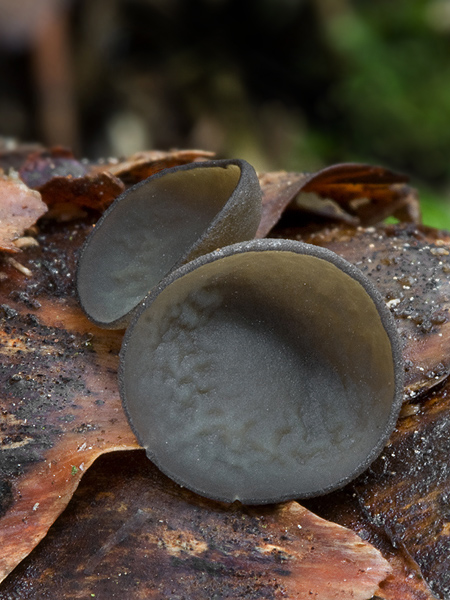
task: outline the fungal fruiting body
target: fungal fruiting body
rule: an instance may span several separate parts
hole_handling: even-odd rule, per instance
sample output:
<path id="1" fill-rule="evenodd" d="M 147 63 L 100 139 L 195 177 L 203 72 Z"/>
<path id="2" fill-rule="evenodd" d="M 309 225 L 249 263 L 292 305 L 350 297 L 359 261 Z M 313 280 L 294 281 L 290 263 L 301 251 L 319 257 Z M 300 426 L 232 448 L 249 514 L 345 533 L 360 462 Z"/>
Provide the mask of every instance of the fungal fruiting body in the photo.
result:
<path id="1" fill-rule="evenodd" d="M 81 306 L 90 319 L 100 326 L 111 328 L 125 327 L 136 307 L 153 287 L 174 268 L 199 256 L 225 245 L 253 238 L 260 221 L 261 207 L 261 192 L 257 176 L 252 166 L 241 160 L 220 160 L 194 163 L 163 170 L 129 189 L 116 199 L 97 224 L 80 253 L 77 276 L 77 290 Z"/>
<path id="2" fill-rule="evenodd" d="M 136 436 L 151 460 L 173 479 L 204 496 L 225 501 L 258 504 L 319 495 L 340 487 L 362 472 L 377 457 L 395 426 L 402 398 L 403 367 L 398 336 L 390 314 L 378 292 L 360 270 L 327 249 L 287 240 L 255 240 L 223 248 L 201 257 L 173 271 L 152 291 L 133 318 L 122 345 L 119 379 L 123 405 Z"/>

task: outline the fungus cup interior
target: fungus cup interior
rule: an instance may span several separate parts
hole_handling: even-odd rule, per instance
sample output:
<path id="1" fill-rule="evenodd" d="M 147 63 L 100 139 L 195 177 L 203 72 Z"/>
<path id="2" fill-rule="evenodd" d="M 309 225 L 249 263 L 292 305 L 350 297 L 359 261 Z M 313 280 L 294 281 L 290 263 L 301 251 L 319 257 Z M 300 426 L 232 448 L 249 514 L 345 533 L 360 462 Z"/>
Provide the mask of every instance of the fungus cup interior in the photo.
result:
<path id="1" fill-rule="evenodd" d="M 80 304 L 85 312 L 97 325 L 110 328 L 126 327 L 134 309 L 147 294 L 168 272 L 187 261 L 225 245 L 250 239 L 254 236 L 260 221 L 261 209 L 261 192 L 258 179 L 253 167 L 243 160 L 224 160 L 189 164 L 162 171 L 124 192 L 104 214 L 87 240 L 80 254 L 77 276 L 77 287 Z"/>
<path id="2" fill-rule="evenodd" d="M 319 495 L 338 488 L 363 471 L 378 455 L 394 427 L 401 402 L 403 368 L 397 335 L 390 313 L 376 290 L 360 271 L 330 251 L 297 242 L 274 240 L 256 240 L 222 249 L 189 263 L 173 273 L 152 293 L 126 333 L 122 350 L 119 376 L 122 399 L 131 425 L 148 455 L 168 476 L 202 495 L 221 500 L 256 504 Z"/>

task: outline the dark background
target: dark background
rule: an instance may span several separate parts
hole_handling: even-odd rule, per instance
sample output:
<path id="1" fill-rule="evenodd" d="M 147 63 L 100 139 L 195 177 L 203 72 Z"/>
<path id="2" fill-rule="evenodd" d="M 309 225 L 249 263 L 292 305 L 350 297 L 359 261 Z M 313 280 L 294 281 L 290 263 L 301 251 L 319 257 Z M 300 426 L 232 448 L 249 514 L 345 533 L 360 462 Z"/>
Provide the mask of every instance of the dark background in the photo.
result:
<path id="1" fill-rule="evenodd" d="M 70 146 L 79 157 L 125 156 L 139 150 L 195 147 L 217 152 L 219 156 L 245 158 L 260 170 L 313 170 L 332 163 L 353 160 L 380 164 L 407 173 L 421 192 L 426 223 L 450 227 L 450 0 L 237 0 L 0 0 L 0 137 Z"/>

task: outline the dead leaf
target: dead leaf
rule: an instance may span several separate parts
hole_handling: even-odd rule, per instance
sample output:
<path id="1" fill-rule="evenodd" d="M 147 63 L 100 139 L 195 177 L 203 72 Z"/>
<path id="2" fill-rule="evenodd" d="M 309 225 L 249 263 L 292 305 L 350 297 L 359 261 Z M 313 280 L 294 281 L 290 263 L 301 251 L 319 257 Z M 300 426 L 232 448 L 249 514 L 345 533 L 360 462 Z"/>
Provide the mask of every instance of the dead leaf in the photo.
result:
<path id="1" fill-rule="evenodd" d="M 260 174 L 260 182 L 263 194 L 263 215 L 256 237 L 261 238 L 267 236 L 287 208 L 292 225 L 295 221 L 295 213 L 307 214 L 306 221 L 313 215 L 321 218 L 320 227 L 324 227 L 324 219 L 357 225 L 367 225 L 379 222 L 392 215 L 404 221 L 419 223 L 421 218 L 420 209 L 417 194 L 414 189 L 404 184 L 407 178 L 383 168 L 365 164 L 343 163 L 322 169 L 315 173 L 295 173 L 281 172 Z"/>
<path id="2" fill-rule="evenodd" d="M 130 185 L 138 182 L 150 176 L 163 169 L 185 164 L 196 161 L 213 159 L 215 153 L 201 150 L 173 150 L 168 152 L 158 151 L 153 151 L 139 152 L 124 160 L 116 163 L 109 163 L 91 168 L 95 171 L 106 171 Z"/>
<path id="3" fill-rule="evenodd" d="M 123 414 L 118 392 L 116 378 L 121 332 L 97 329 L 84 317 L 73 294 L 73 280 L 75 269 L 75 253 L 90 227 L 72 230 L 71 240 L 63 227 L 46 237 L 41 247 L 28 249 L 26 265 L 33 270 L 34 278 L 28 279 L 8 264 L 3 270 L 6 276 L 0 287 L 1 346 L 0 390 L 0 507 L 0 579 L 22 560 L 40 540 L 70 499 L 83 473 L 100 453 L 114 449 L 126 449 L 139 447 Z"/>
<path id="4" fill-rule="evenodd" d="M 255 236 L 257 238 L 262 238 L 266 237 L 279 220 L 286 208 L 292 201 L 304 184 L 308 179 L 309 175 L 302 173 L 288 173 L 283 171 L 274 173 L 264 173 L 259 175 L 260 184 L 262 192 L 262 214 L 260 224 Z"/>
<path id="5" fill-rule="evenodd" d="M 84 164 L 74 158 L 69 152 L 59 149 L 55 149 L 50 152 L 43 152 L 30 155 L 20 169 L 20 176 L 27 185 L 40 192 L 45 203 L 49 206 L 65 204 L 94 209 L 100 212 L 104 211 L 125 188 L 124 184 L 117 178 L 107 172 L 90 173 L 88 164 Z M 65 212 L 63 208 L 58 214 Z"/>
<path id="6" fill-rule="evenodd" d="M 330 198 L 340 205 L 348 214 L 358 218 L 360 224 L 368 226 L 382 221 L 392 215 L 402 216 L 405 221 L 420 222 L 421 216 L 417 195 L 413 189 L 406 185 L 407 177 L 393 172 L 381 167 L 364 164 L 350 163 L 342 163 L 325 168 L 312 176 L 302 189 L 302 193 L 313 193 L 324 199 Z"/>
<path id="7" fill-rule="evenodd" d="M 2 586 L 3 595 L 13 592 L 24 600 L 50 596 L 57 590 L 60 597 L 115 597 L 118 591 L 126 599 L 151 598 L 188 598 L 192 600 L 209 600 L 216 597 L 239 599 L 287 598 L 333 600 L 344 598 L 367 600 L 390 571 L 389 565 L 376 550 L 351 531 L 320 519 L 295 502 L 269 507 L 245 508 L 206 500 L 176 485 L 158 471 L 146 458 L 144 452 L 107 455 L 95 464 L 83 480 L 70 506 L 57 522 L 35 554 L 25 561 Z"/>
<path id="8" fill-rule="evenodd" d="M 11 253 L 18 252 L 19 248 L 14 244 L 14 240 L 20 237 L 26 229 L 30 227 L 47 211 L 47 207 L 42 201 L 39 193 L 30 189 L 15 176 L 5 176 L 0 174 L 0 250 Z"/>
<path id="9" fill-rule="evenodd" d="M 324 219 L 345 223 L 351 225 L 358 225 L 360 221 L 358 218 L 353 216 L 344 210 L 336 201 L 329 198 L 323 198 L 313 192 L 302 192 L 295 197 L 295 207 L 302 212 L 317 216 Z"/>
<path id="10" fill-rule="evenodd" d="M 124 184 L 118 179 L 107 173 L 99 173 L 95 175 L 88 174 L 82 177 L 75 178 L 67 177 L 55 177 L 43 185 L 39 189 L 45 202 L 52 208 L 63 200 L 65 204 L 87 208 L 95 209 L 96 211 L 103 212 L 125 188 Z"/>

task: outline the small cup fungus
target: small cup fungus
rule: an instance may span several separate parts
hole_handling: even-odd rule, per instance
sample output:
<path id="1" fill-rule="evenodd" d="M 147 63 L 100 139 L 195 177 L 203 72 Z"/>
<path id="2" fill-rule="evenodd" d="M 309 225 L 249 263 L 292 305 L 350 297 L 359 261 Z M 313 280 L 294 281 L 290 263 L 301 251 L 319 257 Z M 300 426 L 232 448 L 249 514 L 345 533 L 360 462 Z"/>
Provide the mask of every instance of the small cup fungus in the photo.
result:
<path id="1" fill-rule="evenodd" d="M 362 472 L 379 455 L 395 425 L 402 399 L 403 368 L 398 337 L 393 320 L 379 293 L 361 271 L 329 250 L 293 241 L 264 239 L 225 247 L 179 267 L 154 288 L 136 313 L 123 341 L 119 374 L 120 390 L 124 407 L 135 434 L 151 460 L 177 482 L 205 496 L 221 500 L 257 504 L 320 495 L 339 488 Z"/>
<path id="2" fill-rule="evenodd" d="M 252 166 L 242 160 L 220 160 L 189 164 L 164 170 L 129 189 L 119 196 L 98 222 L 81 251 L 78 267 L 77 288 L 81 306 L 90 319 L 100 326 L 111 328 L 125 327 L 135 308 L 147 294 L 165 275 L 178 266 L 222 246 L 253 238 L 259 224 L 261 211 L 261 192 L 257 176 Z"/>

